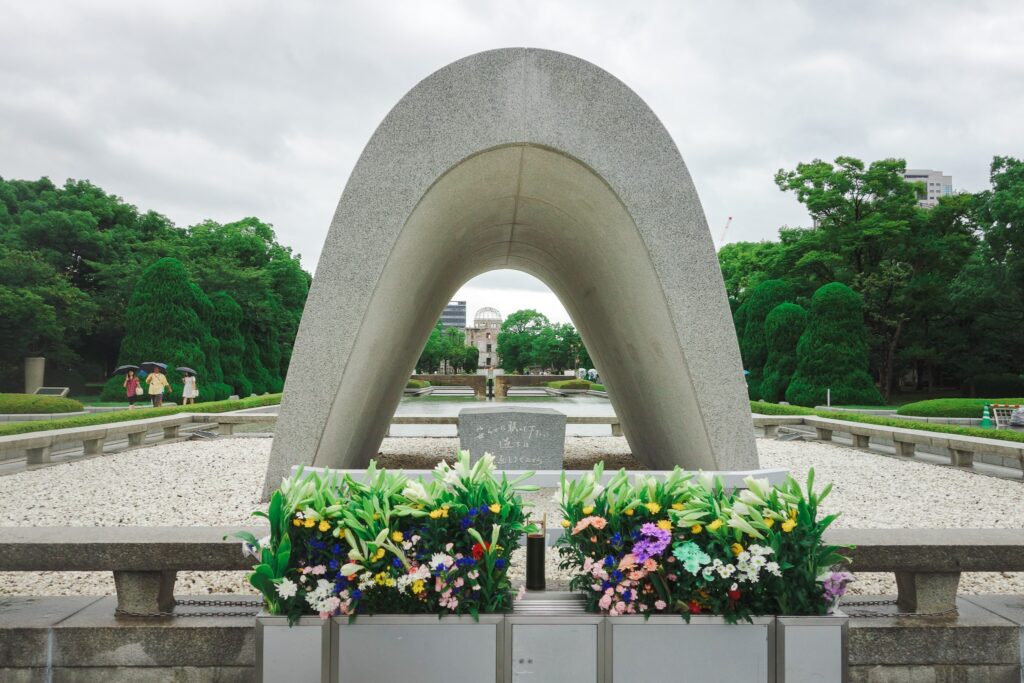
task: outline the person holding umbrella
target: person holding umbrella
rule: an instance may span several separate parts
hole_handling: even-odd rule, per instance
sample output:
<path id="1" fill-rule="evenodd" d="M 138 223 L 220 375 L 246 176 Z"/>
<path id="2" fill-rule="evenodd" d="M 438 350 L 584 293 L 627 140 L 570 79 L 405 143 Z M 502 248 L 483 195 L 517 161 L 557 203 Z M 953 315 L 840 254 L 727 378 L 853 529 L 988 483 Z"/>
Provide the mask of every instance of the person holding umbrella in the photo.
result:
<path id="1" fill-rule="evenodd" d="M 161 364 L 149 363 L 143 365 L 150 365 L 152 369 L 145 379 L 148 386 L 148 393 L 152 402 L 153 407 L 161 407 L 162 405 L 164 391 L 171 389 L 170 385 L 162 371 Z"/>
<path id="2" fill-rule="evenodd" d="M 182 402 L 183 405 L 194 404 L 196 398 L 199 394 L 194 370 L 187 367 L 179 367 L 177 370 L 184 373 L 183 381 Z"/>
<path id="3" fill-rule="evenodd" d="M 141 386 L 140 381 L 135 372 L 137 368 L 134 366 L 122 366 L 119 371 L 123 369 L 126 373 L 125 379 L 123 383 L 126 393 L 126 397 L 129 404 L 129 410 L 134 409 L 134 405 L 138 398 L 144 394 L 143 390 Z"/>

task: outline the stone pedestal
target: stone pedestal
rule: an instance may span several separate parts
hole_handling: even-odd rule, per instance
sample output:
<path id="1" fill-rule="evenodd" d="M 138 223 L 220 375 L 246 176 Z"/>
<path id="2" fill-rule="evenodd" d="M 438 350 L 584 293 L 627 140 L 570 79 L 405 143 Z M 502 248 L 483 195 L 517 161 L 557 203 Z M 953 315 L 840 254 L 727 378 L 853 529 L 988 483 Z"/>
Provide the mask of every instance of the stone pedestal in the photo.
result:
<path id="1" fill-rule="evenodd" d="M 45 363 L 46 359 L 43 357 L 27 357 L 24 359 L 25 367 L 24 373 L 25 377 L 25 394 L 34 394 L 37 389 L 44 386 L 45 370 Z"/>

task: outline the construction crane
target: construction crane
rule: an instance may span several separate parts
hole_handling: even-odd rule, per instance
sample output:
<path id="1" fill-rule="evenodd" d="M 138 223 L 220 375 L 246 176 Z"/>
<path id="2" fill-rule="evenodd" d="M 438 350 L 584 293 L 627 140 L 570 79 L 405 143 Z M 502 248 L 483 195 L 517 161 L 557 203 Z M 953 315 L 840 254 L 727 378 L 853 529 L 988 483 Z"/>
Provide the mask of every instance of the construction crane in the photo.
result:
<path id="1" fill-rule="evenodd" d="M 731 216 L 729 216 L 726 223 L 721 232 L 718 242 L 718 246 L 720 247 L 724 245 L 724 239 L 733 219 Z"/>

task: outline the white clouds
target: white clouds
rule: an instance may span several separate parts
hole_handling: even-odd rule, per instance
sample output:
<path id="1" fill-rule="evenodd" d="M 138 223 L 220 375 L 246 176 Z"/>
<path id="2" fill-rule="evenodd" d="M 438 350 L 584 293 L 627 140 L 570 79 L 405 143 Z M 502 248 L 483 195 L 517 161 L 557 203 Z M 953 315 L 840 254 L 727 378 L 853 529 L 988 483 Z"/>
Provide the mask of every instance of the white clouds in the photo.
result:
<path id="1" fill-rule="evenodd" d="M 1024 155 L 1024 6 L 1016 2 L 834 3 L 522 2 L 341 3 L 256 1 L 152 3 L 68 2 L 13 3 L 0 27 L 0 176 L 17 177 L 88 178 L 143 208 L 161 211 L 180 224 L 256 215 L 274 224 L 281 239 L 303 254 L 306 267 L 313 268 L 342 187 L 365 142 L 386 113 L 411 86 L 444 64 L 479 50 L 518 45 L 562 50 L 595 62 L 635 89 L 653 108 L 674 137 L 693 175 L 716 240 L 728 215 L 735 216 L 728 240 L 771 238 L 780 225 L 806 222 L 802 207 L 772 184 L 775 170 L 815 158 L 904 156 L 912 166 L 938 168 L 953 175 L 956 187 L 975 190 L 985 187 L 992 154 Z"/>

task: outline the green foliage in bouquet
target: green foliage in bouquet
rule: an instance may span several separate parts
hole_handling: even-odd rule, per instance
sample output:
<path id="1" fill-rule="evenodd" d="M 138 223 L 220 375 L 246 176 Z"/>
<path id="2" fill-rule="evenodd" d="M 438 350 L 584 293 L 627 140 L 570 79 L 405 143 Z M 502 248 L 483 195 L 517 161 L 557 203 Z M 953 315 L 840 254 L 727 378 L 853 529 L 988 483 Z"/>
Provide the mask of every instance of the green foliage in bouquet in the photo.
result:
<path id="1" fill-rule="evenodd" d="M 292 621 L 310 612 L 323 617 L 380 613 L 479 614 L 510 610 L 513 596 L 507 574 L 511 556 L 523 534 L 533 530 L 519 492 L 537 488 L 521 484 L 532 472 L 513 480 L 495 477 L 493 457 L 486 455 L 471 465 L 469 452 L 460 452 L 453 468 L 443 461 L 427 480 L 380 468 L 373 461 L 362 479 L 298 472 L 273 495 L 267 512 L 253 513 L 267 518 L 272 528 L 269 537 L 259 540 L 248 534 L 237 534 L 259 561 L 250 575 L 250 582 L 263 594 L 268 612 L 288 616 Z"/>
<path id="2" fill-rule="evenodd" d="M 835 605 L 851 576 L 831 569 L 844 560 L 839 547 L 824 544 L 821 536 L 837 515 L 818 516 L 818 507 L 832 487 L 814 493 L 812 470 L 805 490 L 791 477 L 780 487 L 771 487 L 767 481 L 747 477 L 745 490 L 726 491 L 719 479 L 687 475 L 677 468 L 665 478 L 640 475 L 631 483 L 623 469 L 616 473 L 605 488 L 600 483 L 604 471 L 601 464 L 581 479 L 568 483 L 564 476 L 558 496 L 562 506 L 566 533 L 560 541 L 561 566 L 574 572 L 570 587 L 586 594 L 589 610 L 613 615 L 678 613 L 688 620 L 690 614 L 709 613 L 722 615 L 729 621 L 749 620 L 752 615 L 787 614 L 825 614 Z"/>

